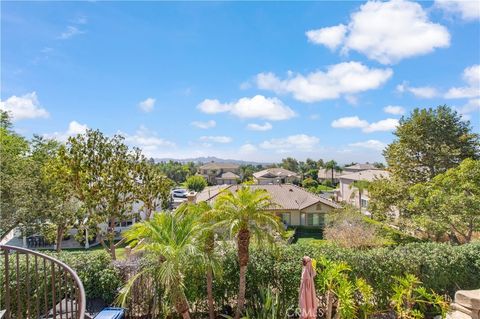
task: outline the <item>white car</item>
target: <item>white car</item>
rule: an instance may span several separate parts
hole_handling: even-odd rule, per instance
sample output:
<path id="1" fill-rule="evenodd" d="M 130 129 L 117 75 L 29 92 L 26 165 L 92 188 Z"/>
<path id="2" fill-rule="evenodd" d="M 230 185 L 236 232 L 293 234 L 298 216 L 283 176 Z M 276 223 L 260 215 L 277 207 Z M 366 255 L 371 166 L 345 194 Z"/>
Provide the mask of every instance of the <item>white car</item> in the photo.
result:
<path id="1" fill-rule="evenodd" d="M 181 198 L 187 198 L 188 191 L 185 189 L 173 189 L 171 193 L 172 197 Z"/>

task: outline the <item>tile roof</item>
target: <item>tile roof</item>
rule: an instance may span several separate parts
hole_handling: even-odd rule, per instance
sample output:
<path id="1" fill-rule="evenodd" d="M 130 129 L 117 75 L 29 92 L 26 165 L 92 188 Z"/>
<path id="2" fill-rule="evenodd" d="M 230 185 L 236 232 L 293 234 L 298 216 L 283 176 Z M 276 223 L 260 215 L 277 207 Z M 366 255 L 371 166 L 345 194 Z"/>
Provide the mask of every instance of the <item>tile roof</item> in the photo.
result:
<path id="1" fill-rule="evenodd" d="M 220 192 L 227 189 L 233 192 L 237 190 L 241 187 L 246 186 L 255 189 L 265 189 L 273 199 L 271 200 L 279 206 L 274 208 L 277 210 L 301 210 L 318 203 L 322 203 L 333 208 L 339 208 L 340 206 L 333 201 L 309 192 L 301 187 L 290 184 L 272 184 L 270 185 L 224 185 L 209 187 L 206 188 L 201 192 L 197 194 L 196 202 L 205 201 L 213 201 Z"/>
<path id="2" fill-rule="evenodd" d="M 220 175 L 222 176 L 218 177 L 216 178 L 218 179 L 236 179 L 240 178 L 240 176 L 234 173 L 230 172 L 226 172 Z"/>
<path id="3" fill-rule="evenodd" d="M 281 168 L 269 168 L 252 174 L 256 178 L 266 178 L 285 177 L 289 177 L 293 176 L 297 177 L 298 176 L 295 172 Z"/>
<path id="4" fill-rule="evenodd" d="M 362 164 L 359 163 L 357 164 L 345 167 L 345 169 L 356 170 L 377 170 L 379 169 L 372 164 L 368 163 Z"/>
<path id="5" fill-rule="evenodd" d="M 239 167 L 239 165 L 232 163 L 231 163 L 211 162 L 209 163 L 207 163 L 199 167 L 201 169 L 238 169 Z"/>
<path id="6" fill-rule="evenodd" d="M 388 171 L 375 169 L 376 170 L 365 170 L 340 176 L 340 179 L 345 179 L 357 181 L 360 180 L 372 181 L 376 179 L 387 178 L 391 177 Z"/>

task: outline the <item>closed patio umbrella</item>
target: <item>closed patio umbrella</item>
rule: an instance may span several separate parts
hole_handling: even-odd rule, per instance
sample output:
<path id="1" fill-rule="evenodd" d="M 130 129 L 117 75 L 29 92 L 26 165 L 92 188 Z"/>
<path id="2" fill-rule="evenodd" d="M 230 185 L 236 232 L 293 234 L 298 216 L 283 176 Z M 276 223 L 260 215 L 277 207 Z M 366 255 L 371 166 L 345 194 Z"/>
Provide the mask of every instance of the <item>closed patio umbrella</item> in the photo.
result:
<path id="1" fill-rule="evenodd" d="M 302 271 L 300 289 L 299 295 L 300 319 L 315 319 L 317 315 L 317 309 L 318 305 L 315 291 L 314 282 L 314 277 L 316 276 L 316 272 L 312 265 L 312 261 L 310 257 L 304 256 L 302 260 L 303 267 Z"/>

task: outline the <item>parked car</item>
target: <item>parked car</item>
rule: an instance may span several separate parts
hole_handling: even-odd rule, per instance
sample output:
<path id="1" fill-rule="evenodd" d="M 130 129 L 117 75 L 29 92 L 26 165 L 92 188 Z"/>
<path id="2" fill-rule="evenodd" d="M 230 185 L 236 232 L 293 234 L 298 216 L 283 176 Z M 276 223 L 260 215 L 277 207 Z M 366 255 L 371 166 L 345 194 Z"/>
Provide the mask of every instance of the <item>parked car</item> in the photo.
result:
<path id="1" fill-rule="evenodd" d="M 185 189 L 175 189 L 171 191 L 172 197 L 183 198 L 187 198 L 188 191 Z"/>

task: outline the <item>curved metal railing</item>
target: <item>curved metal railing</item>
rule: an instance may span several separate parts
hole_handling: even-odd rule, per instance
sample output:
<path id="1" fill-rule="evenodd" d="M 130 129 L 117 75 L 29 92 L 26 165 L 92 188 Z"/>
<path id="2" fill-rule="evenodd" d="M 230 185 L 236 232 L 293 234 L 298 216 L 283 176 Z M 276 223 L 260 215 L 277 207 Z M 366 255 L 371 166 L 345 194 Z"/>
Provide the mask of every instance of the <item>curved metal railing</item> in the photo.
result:
<path id="1" fill-rule="evenodd" d="M 2 318 L 1 312 L 3 312 L 3 318 L 9 319 L 38 318 L 47 319 L 51 318 L 60 319 L 83 319 L 85 315 L 86 300 L 83 285 L 75 271 L 63 262 L 42 253 L 19 247 L 0 245 L 0 318 Z"/>

